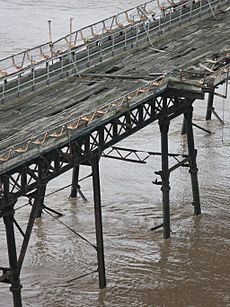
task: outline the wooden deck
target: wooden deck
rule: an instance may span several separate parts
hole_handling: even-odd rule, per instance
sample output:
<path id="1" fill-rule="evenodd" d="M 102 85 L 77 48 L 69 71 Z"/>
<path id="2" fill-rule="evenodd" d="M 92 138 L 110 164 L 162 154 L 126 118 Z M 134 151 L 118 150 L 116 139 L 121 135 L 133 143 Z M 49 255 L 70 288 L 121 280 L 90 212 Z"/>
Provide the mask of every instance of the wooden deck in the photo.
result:
<path id="1" fill-rule="evenodd" d="M 102 27 L 100 36 L 95 35 L 91 42 L 84 41 L 84 45 L 71 47 L 61 53 L 53 54 L 52 43 L 44 45 L 50 47 L 48 58 L 32 63 L 32 52 L 40 50 L 39 57 L 44 55 L 40 46 L 11 57 L 1 60 L 0 79 L 0 130 L 0 216 L 4 220 L 10 268 L 0 267 L 0 282 L 10 283 L 15 307 L 22 307 L 20 274 L 36 217 L 41 217 L 43 208 L 59 215 L 57 211 L 44 205 L 47 183 L 67 171 L 73 168 L 71 197 L 76 197 L 79 190 L 79 167 L 83 164 L 91 167 L 92 173 L 96 236 L 96 248 L 98 264 L 99 288 L 106 288 L 99 162 L 104 151 L 120 141 L 157 120 L 160 128 L 161 152 L 156 154 L 161 155 L 161 170 L 154 173 L 161 178 L 151 183 L 161 186 L 163 211 L 162 224 L 155 228 L 163 227 L 163 234 L 165 239 L 170 237 L 170 173 L 181 166 L 189 167 L 192 191 L 192 201 L 195 216 L 201 213 L 196 157 L 197 153 L 194 143 L 192 117 L 193 109 L 192 105 L 195 99 L 203 98 L 206 92 L 210 93 L 207 111 L 213 112 L 212 104 L 215 88 L 229 79 L 230 73 L 230 0 L 183 1 L 176 7 L 170 7 L 158 17 L 145 16 L 144 8 L 135 9 L 139 12 L 137 21 L 123 25 L 116 23 L 116 27 L 105 34 Z M 168 132 L 170 120 L 183 114 L 186 131 L 188 154 L 180 156 L 168 153 Z M 15 218 L 15 206 L 20 196 L 28 198 L 28 205 L 30 212 L 27 225 L 24 232 Z M 14 232 L 16 226 L 23 236 L 20 250 L 17 256 L 16 240 Z M 177 156 L 176 163 L 169 168 L 169 155 Z M 24 65 L 18 66 L 15 60 L 22 57 Z M 131 153 L 131 149 L 124 149 Z M 92 25 L 88 28 L 93 30 Z"/>
<path id="2" fill-rule="evenodd" d="M 223 61 L 228 58 L 230 51 L 230 10 L 218 11 L 216 18 L 212 16 L 198 22 L 164 35 L 158 39 L 150 41 L 144 45 L 128 51 L 123 54 L 85 71 L 80 77 L 74 76 L 57 82 L 51 85 L 39 89 L 34 92 L 0 105 L 0 173 L 2 174 L 29 160 L 38 156 L 52 148 L 58 147 L 68 139 L 72 139 L 92 130 L 103 121 L 122 111 L 123 106 L 111 108 L 106 112 L 100 112 L 103 107 L 140 88 L 152 84 L 150 89 L 130 100 L 129 105 L 137 104 L 147 97 L 158 95 L 159 91 L 168 86 L 173 86 L 174 90 L 183 90 L 194 99 L 203 97 L 203 87 L 204 75 L 209 74 L 215 65 L 212 61 L 219 57 Z M 71 129 L 79 118 L 84 121 L 83 115 L 87 116 L 84 125 L 80 125 L 78 129 Z M 68 126 L 68 133 L 62 131 Z M 94 113 L 94 119 L 88 118 Z M 113 78 L 116 74 L 118 78 Z M 161 74 L 165 75 L 159 78 Z"/>

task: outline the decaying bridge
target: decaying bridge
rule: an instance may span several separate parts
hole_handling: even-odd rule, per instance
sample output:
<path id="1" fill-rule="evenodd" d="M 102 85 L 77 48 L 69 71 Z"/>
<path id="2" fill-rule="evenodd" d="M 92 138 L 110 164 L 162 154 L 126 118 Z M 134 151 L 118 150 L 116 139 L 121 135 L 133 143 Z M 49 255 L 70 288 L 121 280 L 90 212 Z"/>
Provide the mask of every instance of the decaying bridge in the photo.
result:
<path id="1" fill-rule="evenodd" d="M 196 152 L 194 145 L 192 122 L 193 102 L 208 93 L 207 119 L 214 113 L 213 100 L 218 85 L 229 79 L 230 57 L 230 0 L 204 0 L 202 1 L 188 1 L 165 8 L 155 14 L 153 1 L 70 34 L 56 42 L 51 42 L 7 58 L 0 61 L 0 98 L 1 102 L 0 111 L 0 179 L 1 183 L 0 214 L 4 221 L 7 240 L 9 260 L 9 268 L 1 268 L 2 272 L 1 281 L 10 283 L 15 306 L 21 306 L 20 272 L 28 245 L 35 218 L 41 215 L 47 183 L 68 170 L 73 169 L 73 175 L 71 197 L 77 196 L 79 167 L 82 163 L 92 167 L 94 199 L 99 280 L 101 289 L 106 286 L 102 228 L 99 165 L 100 156 L 111 156 L 111 152 L 105 150 L 156 120 L 160 123 L 162 168 L 158 174 L 162 180 L 154 182 L 162 187 L 163 203 L 163 226 L 165 239 L 170 236 L 169 180 L 171 172 L 179 166 L 189 166 L 190 172 L 195 215 L 201 213 L 197 175 Z M 168 156 L 168 131 L 171 119 L 184 114 L 188 146 L 188 154 L 184 156 L 177 156 L 178 163 L 169 169 Z M 28 197 L 31 206 L 31 210 L 26 231 L 23 232 L 13 214 L 20 196 Z M 14 227 L 20 228 L 24 240 L 17 256 L 14 231 Z M 112 148 L 119 153 L 121 158 L 126 159 L 127 155 L 121 155 L 123 148 Z"/>

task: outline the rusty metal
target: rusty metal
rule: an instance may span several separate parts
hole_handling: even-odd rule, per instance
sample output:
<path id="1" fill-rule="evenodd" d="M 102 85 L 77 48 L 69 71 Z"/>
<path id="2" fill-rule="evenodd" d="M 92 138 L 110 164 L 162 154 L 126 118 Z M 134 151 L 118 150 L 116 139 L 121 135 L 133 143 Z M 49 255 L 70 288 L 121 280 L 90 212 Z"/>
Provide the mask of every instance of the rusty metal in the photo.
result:
<path id="1" fill-rule="evenodd" d="M 208 95 L 207 111 L 206 112 L 206 120 L 210 120 L 211 118 L 213 105 L 214 97 L 214 91 L 215 90 L 211 91 Z"/>
<path id="2" fill-rule="evenodd" d="M 161 156 L 161 152 L 156 152 L 140 150 L 127 148 L 122 147 L 112 146 L 112 147 L 102 153 L 102 157 L 105 158 L 115 159 L 130 162 L 145 164 L 150 157 L 155 156 Z M 172 153 L 168 153 L 168 156 L 176 159 L 181 156 L 183 157 L 187 157 L 187 155 L 184 155 Z"/>
<path id="3" fill-rule="evenodd" d="M 189 108 L 188 108 L 184 114 L 185 119 L 186 123 L 186 130 L 188 147 L 189 161 L 190 171 L 192 190 L 193 197 L 194 213 L 195 215 L 199 215 L 201 213 L 200 202 L 199 190 L 198 177 L 197 173 L 198 173 L 197 163 L 196 162 L 197 150 L 195 149 L 194 142 L 193 132 L 192 123 L 192 117 L 193 109 L 191 104 Z"/>
<path id="4" fill-rule="evenodd" d="M 120 23 L 114 22 L 114 18 L 117 21 L 120 14 L 72 33 L 52 43 L 52 37 L 49 38 L 49 42 L 40 46 L 36 47 L 6 58 L 0 61 L 0 98 L 2 102 L 13 99 L 29 91 L 33 91 L 39 87 L 44 86 L 44 82 L 49 85 L 59 79 L 73 75 L 79 75 L 86 69 L 92 65 L 96 56 L 98 62 L 102 62 L 109 57 L 111 58 L 126 51 L 128 47 L 133 48 L 145 42 L 147 38 L 151 46 L 153 37 L 155 39 L 160 35 L 177 27 L 180 20 L 180 24 L 188 22 L 188 13 L 190 20 L 203 17 L 202 11 L 206 14 L 210 14 L 210 4 L 214 9 L 221 5 L 225 6 L 229 0 L 211 0 L 208 3 L 200 1 L 200 7 L 191 1 L 183 2 L 174 7 L 169 8 L 165 17 L 165 11 L 155 14 L 153 20 L 152 16 L 145 7 L 149 4 L 155 4 L 155 1 L 151 1 L 133 9 L 138 17 L 134 24 L 130 24 L 127 20 L 127 12 L 132 13 L 132 9 L 122 13 L 121 14 L 126 22 L 122 28 L 122 37 L 118 36 L 118 30 L 120 34 Z M 150 17 L 144 19 L 140 17 L 140 11 L 144 11 Z M 105 24 L 108 19 L 111 24 L 109 31 L 105 30 Z M 100 29 L 99 33 L 95 33 L 95 29 L 100 23 Z M 72 45 L 77 46 L 70 49 L 70 40 Z M 223 71 L 217 73 L 228 74 Z M 220 75 L 216 74 L 217 80 Z M 189 11 L 184 10 L 185 6 Z M 65 67 L 65 74 L 62 72 Z M 72 37 L 74 37 L 74 41 L 72 43 Z M 127 35 L 128 32 L 133 35 Z M 39 71 L 38 75 L 35 71 Z"/>
<path id="5" fill-rule="evenodd" d="M 105 265 L 104 256 L 103 232 L 102 221 L 101 197 L 100 184 L 99 163 L 99 155 L 93 155 L 93 156 L 90 160 L 90 162 L 92 166 L 93 187 L 94 203 L 95 223 L 96 233 L 96 239 L 97 245 L 96 245 L 98 264 L 99 281 L 99 285 L 100 289 L 102 289 L 106 287 Z"/>
<path id="6" fill-rule="evenodd" d="M 0 282 L 10 283 L 15 307 L 22 307 L 20 273 L 28 246 L 34 224 L 35 218 L 41 215 L 43 209 L 48 213 L 62 214 L 48 207 L 44 203 L 46 185 L 55 178 L 73 168 L 71 197 L 77 197 L 77 192 L 84 198 L 79 185 L 79 165 L 89 165 L 92 169 L 96 238 L 96 247 L 81 235 L 77 235 L 93 246 L 97 252 L 99 280 L 100 289 L 106 287 L 102 218 L 102 210 L 100 184 L 99 163 L 101 157 L 116 158 L 126 161 L 144 163 L 150 156 L 159 155 L 161 159 L 161 170 L 155 173 L 161 177 L 161 181 L 156 180 L 152 182 L 162 187 L 163 223 L 153 229 L 163 226 L 164 238 L 170 238 L 170 173 L 179 167 L 188 167 L 190 172 L 194 210 L 195 215 L 201 214 L 198 178 L 198 170 L 196 160 L 197 152 L 194 145 L 192 117 L 192 104 L 195 98 L 193 92 L 184 92 L 170 88 L 161 89 L 154 95 L 147 96 L 152 89 L 163 84 L 166 74 L 115 101 L 111 102 L 52 129 L 33 136 L 1 153 L 0 162 L 4 163 L 18 156 L 26 153 L 33 145 L 37 150 L 38 154 L 32 158 L 24 161 L 13 168 L 8 169 L 0 175 L 0 217 L 4 219 L 7 242 L 9 261 L 9 268 L 0 267 L 1 274 Z M 40 55 L 45 66 L 45 77 L 48 85 L 52 82 L 50 72 L 53 61 L 59 60 L 62 65 L 71 57 L 71 61 L 65 65 L 70 71 L 74 68 L 74 75 L 78 70 L 77 62 L 73 58 L 79 50 L 86 52 L 87 67 L 90 66 L 90 56 L 96 56 L 91 51 L 90 47 L 99 47 L 103 45 L 104 40 L 110 36 L 110 50 L 113 57 L 116 44 L 115 38 L 117 31 L 121 31 L 124 42 L 122 53 L 132 41 L 127 42 L 127 31 L 133 31 L 137 47 L 140 42 L 140 36 L 152 35 L 151 31 L 156 31 L 155 35 L 160 35 L 165 28 L 171 30 L 173 25 L 174 11 L 169 7 L 167 19 L 163 14 L 156 19 L 157 27 L 150 29 L 149 25 L 141 23 L 145 21 L 151 22 L 145 5 L 137 9 L 138 20 L 131 18 L 126 11 L 122 16 L 126 18 L 126 23 L 117 15 L 109 19 L 111 23 L 108 28 L 105 19 L 102 23 L 102 31 L 98 33 L 94 24 L 87 28 L 90 32 L 90 36 L 85 35 L 84 28 L 73 34 L 71 28 L 69 35 L 63 39 L 68 45 L 68 52 L 57 52 L 51 37 L 48 51 L 44 51 L 39 45 Z M 161 153 L 148 152 L 126 149 L 113 146 L 122 140 L 154 122 L 158 120 L 161 136 Z M 28 49 L 22 56 L 21 61 L 17 62 L 15 56 L 9 58 L 16 70 L 4 73 L 2 87 L 2 102 L 9 90 L 5 80 L 10 81 L 13 76 L 17 91 L 17 96 L 21 95 L 22 87 L 20 70 L 23 69 L 29 73 L 34 69 L 31 74 L 33 90 L 36 86 L 35 77 L 36 60 Z M 184 113 L 188 147 L 188 155 L 169 154 L 168 149 L 168 134 L 170 121 Z M 201 64 L 198 76 L 203 76 L 199 81 L 203 86 L 205 91 L 210 91 L 211 79 L 215 79 L 216 85 L 229 78 L 229 64 L 227 68 L 217 64 L 216 70 L 211 68 L 215 64 L 211 62 L 211 66 Z M 19 223 L 15 218 L 15 212 L 18 198 L 23 196 L 29 198 L 30 214 L 25 232 L 21 228 Z M 49 138 L 59 138 L 64 135 L 67 139 L 42 153 L 39 151 Z M 15 226 L 21 232 L 23 239 L 19 254 L 17 256 L 14 232 Z M 187 16 L 191 18 L 202 11 L 200 7 L 195 11 L 192 1 L 189 1 Z M 72 53 L 71 45 L 73 36 L 76 35 L 73 43 L 77 46 L 79 36 L 81 36 L 81 49 L 76 50 Z M 83 135 L 74 134 L 70 139 L 70 131 L 85 127 L 89 127 Z M 186 74 L 191 73 L 178 69 L 182 82 L 186 78 Z M 210 4 L 225 3 L 225 0 L 213 1 L 206 3 L 206 9 Z M 176 159 L 177 163 L 169 167 L 169 157 Z M 182 6 L 177 5 L 180 14 L 177 20 L 182 18 Z M 103 61 L 103 50 L 99 49 L 98 57 Z M 98 120 L 99 125 L 89 126 L 94 120 Z M 113 111 L 114 116 L 101 117 Z M 105 152 L 111 145 L 113 150 Z M 58 72 L 63 78 L 61 68 Z M 136 98 L 140 99 L 138 103 L 134 103 Z M 213 113 L 213 105 L 209 107 Z M 115 151 L 118 155 L 114 156 Z"/>

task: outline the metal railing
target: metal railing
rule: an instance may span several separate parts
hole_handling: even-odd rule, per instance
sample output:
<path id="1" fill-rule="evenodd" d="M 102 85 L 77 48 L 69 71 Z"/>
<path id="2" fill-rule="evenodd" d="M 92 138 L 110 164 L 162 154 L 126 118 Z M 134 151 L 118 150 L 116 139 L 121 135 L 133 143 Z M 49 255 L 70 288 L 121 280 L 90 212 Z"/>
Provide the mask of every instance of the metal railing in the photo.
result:
<path id="1" fill-rule="evenodd" d="M 19 53 L 12 55 L 0 60 L 0 76 L 9 75 L 23 69 L 47 59 L 65 52 L 69 49 L 77 48 L 101 36 L 112 32 L 117 29 L 125 27 L 131 24 L 134 24 L 143 20 L 155 13 L 153 12 L 156 8 L 156 4 L 155 0 L 152 0 L 143 4 L 125 11 L 118 14 L 82 28 L 74 32 L 72 32 L 54 42 L 50 41 L 46 43 Z"/>
<path id="2" fill-rule="evenodd" d="M 45 85 L 49 85 L 55 81 L 73 75 L 80 75 L 86 69 L 124 52 L 130 49 L 146 43 L 153 45 L 153 40 L 165 33 L 183 25 L 187 23 L 214 13 L 216 9 L 230 3 L 230 0 L 199 0 L 197 1 L 188 1 L 173 7 L 168 7 L 166 10 L 156 14 L 149 8 L 153 1 L 148 2 L 142 5 L 75 32 L 74 46 L 70 45 L 72 44 L 71 34 L 63 39 L 68 43 L 68 49 L 62 53 L 57 47 L 62 39 L 51 45 L 46 44 L 17 55 L 23 56 L 24 62 L 13 72 L 4 70 L 1 65 L 13 57 L 9 57 L 0 61 L 0 67 L 2 72 L 6 71 L 0 80 L 0 100 L 4 102 L 13 98 L 22 96 L 26 92 L 33 91 Z M 45 46 L 49 46 L 49 54 L 42 53 L 43 60 L 32 59 L 29 55 L 31 51 L 39 50 Z M 91 36 L 86 39 L 81 33 L 85 30 L 91 29 Z M 117 23 L 118 16 L 125 16 L 127 23 Z M 81 44 L 76 44 L 78 35 L 81 35 Z M 96 28 L 99 24 L 103 26 L 100 31 L 96 32 Z M 110 22 L 110 28 L 105 27 L 106 21 Z M 134 11 L 139 16 L 139 20 L 135 19 Z M 25 60 L 26 56 L 29 60 L 29 65 Z M 130 20 L 131 11 L 134 17 Z M 14 61 L 14 67 L 18 64 Z"/>
<path id="3" fill-rule="evenodd" d="M 147 93 L 158 86 L 162 84 L 163 80 L 162 78 L 158 81 L 154 81 L 144 85 L 123 96 L 118 99 L 104 104 L 82 115 L 68 121 L 65 121 L 65 123 L 59 124 L 44 132 L 40 132 L 35 135 L 23 140 L 22 142 L 15 144 L 8 149 L 4 149 L 0 151 L 0 163 L 8 161 L 13 155 L 17 154 L 21 154 L 27 152 L 32 146 L 37 145 L 39 146 L 44 144 L 49 138 L 59 138 L 63 136 L 69 136 L 68 130 L 73 131 L 79 128 L 84 127 L 89 124 L 93 121 L 103 116 L 112 111 L 113 112 L 119 110 L 124 107 L 127 107 L 131 103 L 133 99 L 137 98 L 140 94 Z"/>

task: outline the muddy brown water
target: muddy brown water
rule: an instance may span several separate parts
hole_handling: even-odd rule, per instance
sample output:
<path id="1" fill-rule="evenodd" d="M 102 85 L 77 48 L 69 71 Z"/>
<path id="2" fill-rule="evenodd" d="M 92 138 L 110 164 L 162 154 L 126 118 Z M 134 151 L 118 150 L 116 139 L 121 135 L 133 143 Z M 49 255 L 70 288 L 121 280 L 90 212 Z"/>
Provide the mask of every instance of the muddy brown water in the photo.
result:
<path id="1" fill-rule="evenodd" d="M 151 182 L 157 177 L 153 172 L 160 169 L 160 158 L 153 157 L 144 165 L 106 159 L 102 159 L 100 164 L 103 208 L 103 217 L 107 288 L 103 290 L 98 290 L 98 277 L 97 272 L 69 283 L 68 281 L 81 275 L 95 270 L 97 266 L 96 252 L 93 248 L 45 212 L 42 218 L 36 221 L 21 276 L 23 287 L 22 293 L 24 306 L 40 307 L 135 306 L 186 306 L 217 307 L 230 306 L 230 222 L 230 171 L 230 114 L 229 99 L 216 98 L 215 103 L 216 110 L 225 121 L 223 128 L 216 119 L 205 123 L 206 101 L 196 101 L 194 107 L 194 122 L 212 131 L 210 135 L 194 127 L 195 142 L 198 153 L 199 178 L 202 213 L 199 217 L 194 217 L 189 173 L 186 168 L 180 168 L 173 172 L 170 182 L 171 188 L 171 239 L 163 240 L 162 229 L 153 232 L 149 230 L 162 222 L 161 190 Z M 85 25 L 140 3 L 142 1 L 66 1 L 51 0 L 47 1 L 0 1 L 0 15 L 1 21 L 0 52 L 1 58 L 12 53 L 43 42 L 47 31 L 47 19 L 53 19 L 53 35 L 57 37 L 68 32 L 69 17 L 73 17 L 77 27 Z M 89 201 L 85 203 L 80 199 L 68 201 L 69 190 L 63 190 L 46 198 L 46 205 L 65 214 L 59 219 L 95 244 L 94 216 L 92 197 L 92 184 L 90 178 L 81 183 L 82 190 Z M 118 145 L 126 147 L 154 151 L 160 151 L 160 142 L 158 124 L 154 123 Z M 169 137 L 169 152 L 186 153 L 186 140 L 180 133 L 182 118 L 177 118 L 171 123 Z M 3 220 L 0 224 L 0 266 L 8 266 Z M 12 299 L 8 284 L 0 284 L 0 307 L 12 307 Z M 71 182 L 71 171 L 49 183 L 47 194 Z M 30 208 L 26 207 L 16 212 L 20 226 L 25 227 Z M 90 173 L 89 167 L 82 167 L 81 172 L 82 177 Z M 26 199 L 20 199 L 18 206 L 26 203 Z M 18 243 L 21 239 L 20 234 L 16 232 Z M 170 160 L 171 166 L 176 161 Z"/>

